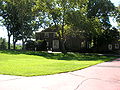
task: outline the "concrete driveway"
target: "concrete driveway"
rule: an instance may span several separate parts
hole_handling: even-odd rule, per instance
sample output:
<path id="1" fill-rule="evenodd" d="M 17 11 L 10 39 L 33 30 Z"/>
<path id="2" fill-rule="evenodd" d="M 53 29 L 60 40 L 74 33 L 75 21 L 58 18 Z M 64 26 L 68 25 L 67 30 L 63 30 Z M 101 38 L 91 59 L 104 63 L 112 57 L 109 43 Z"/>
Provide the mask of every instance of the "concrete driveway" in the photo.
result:
<path id="1" fill-rule="evenodd" d="M 43 76 L 29 77 L 12 76 L 6 75 L 0 75 L 0 90 L 120 90 L 120 59 L 116 59 L 116 60 L 109 62 L 102 63 L 94 66 L 77 71 L 65 73 L 58 74 L 52 75 Z"/>

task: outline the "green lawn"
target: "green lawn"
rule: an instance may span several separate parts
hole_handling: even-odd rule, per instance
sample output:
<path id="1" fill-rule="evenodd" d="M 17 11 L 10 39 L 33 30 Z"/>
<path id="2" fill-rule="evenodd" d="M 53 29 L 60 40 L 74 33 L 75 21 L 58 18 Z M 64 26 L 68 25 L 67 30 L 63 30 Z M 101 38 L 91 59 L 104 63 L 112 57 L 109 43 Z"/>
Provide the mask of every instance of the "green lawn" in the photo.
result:
<path id="1" fill-rule="evenodd" d="M 98 56 L 94 54 L 89 55 L 74 53 L 70 53 L 66 55 L 60 54 L 50 54 L 43 52 L 30 52 L 12 51 L 0 51 L 0 74 L 14 75 L 23 76 L 34 76 L 45 75 L 54 74 L 58 73 L 65 72 L 73 71 L 85 68 L 89 66 L 97 64 L 102 62 L 111 60 L 112 59 L 116 57 L 99 56 Z"/>

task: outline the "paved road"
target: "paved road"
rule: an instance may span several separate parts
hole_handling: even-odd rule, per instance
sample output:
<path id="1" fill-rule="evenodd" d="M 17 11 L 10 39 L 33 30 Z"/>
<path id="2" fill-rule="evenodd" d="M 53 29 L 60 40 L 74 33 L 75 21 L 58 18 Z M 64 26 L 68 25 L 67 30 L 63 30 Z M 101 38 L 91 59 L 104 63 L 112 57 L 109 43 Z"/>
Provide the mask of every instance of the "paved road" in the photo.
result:
<path id="1" fill-rule="evenodd" d="M 107 62 L 103 63 L 87 68 L 77 71 L 65 73 L 52 75 L 45 76 L 29 77 L 12 76 L 6 75 L 0 75 L 0 90 L 120 90 L 120 59 L 117 59 L 111 62 Z"/>

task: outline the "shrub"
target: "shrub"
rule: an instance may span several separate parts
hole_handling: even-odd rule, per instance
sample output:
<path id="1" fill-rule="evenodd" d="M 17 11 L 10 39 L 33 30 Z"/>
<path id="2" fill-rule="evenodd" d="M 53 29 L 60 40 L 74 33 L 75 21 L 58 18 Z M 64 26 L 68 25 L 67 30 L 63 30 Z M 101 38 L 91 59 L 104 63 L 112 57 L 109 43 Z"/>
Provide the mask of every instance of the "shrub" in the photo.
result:
<path id="1" fill-rule="evenodd" d="M 47 44 L 45 40 L 37 40 L 36 43 L 36 51 L 46 51 L 47 49 Z"/>
<path id="2" fill-rule="evenodd" d="M 7 48 L 6 44 L 6 40 L 4 38 L 0 38 L 0 49 L 5 50 Z"/>
<path id="3" fill-rule="evenodd" d="M 34 42 L 36 41 L 28 40 L 25 45 L 26 50 L 31 50 L 31 51 L 35 50 L 36 43 Z"/>

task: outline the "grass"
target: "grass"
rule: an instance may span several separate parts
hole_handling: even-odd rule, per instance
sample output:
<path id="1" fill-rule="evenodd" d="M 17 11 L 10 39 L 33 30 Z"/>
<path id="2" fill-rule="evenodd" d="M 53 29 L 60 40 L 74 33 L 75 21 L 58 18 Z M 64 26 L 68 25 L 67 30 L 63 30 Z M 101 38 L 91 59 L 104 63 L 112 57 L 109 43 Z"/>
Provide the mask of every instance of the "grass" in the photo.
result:
<path id="1" fill-rule="evenodd" d="M 14 75 L 21 76 L 32 76 L 47 75 L 59 73 L 73 71 L 82 69 L 93 65 L 107 61 L 108 61 L 115 58 L 116 57 L 101 56 L 96 55 L 98 54 L 84 54 L 74 53 L 70 53 L 66 55 L 61 54 L 63 53 L 55 54 L 50 54 L 43 52 L 35 52 L 11 51 L 0 51 L 0 74 Z"/>

